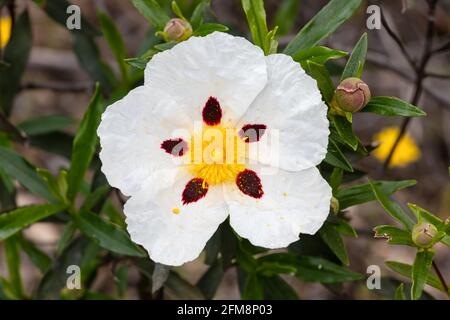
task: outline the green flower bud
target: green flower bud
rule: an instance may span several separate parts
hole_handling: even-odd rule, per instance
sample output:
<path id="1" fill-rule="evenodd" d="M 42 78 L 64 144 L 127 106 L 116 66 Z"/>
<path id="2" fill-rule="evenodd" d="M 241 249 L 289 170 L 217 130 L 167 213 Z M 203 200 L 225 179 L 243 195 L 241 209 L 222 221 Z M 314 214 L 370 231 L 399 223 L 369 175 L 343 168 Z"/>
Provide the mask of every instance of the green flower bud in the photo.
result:
<path id="1" fill-rule="evenodd" d="M 343 111 L 350 112 L 356 112 L 360 110 L 365 107 L 370 100 L 371 96 L 370 90 L 367 84 L 360 79 L 355 77 L 344 79 L 337 87 L 335 93 L 335 100 L 338 108 Z"/>
<path id="2" fill-rule="evenodd" d="M 179 42 L 188 39 L 192 34 L 192 30 L 193 32 L 191 25 L 186 21 L 182 19 L 176 18 L 172 18 L 174 19 L 169 20 L 166 25 L 164 29 L 164 33 L 167 39 L 166 40 Z"/>
<path id="3" fill-rule="evenodd" d="M 413 241 L 418 247 L 423 248 L 429 248 L 434 244 L 434 240 L 438 232 L 437 228 L 433 225 L 429 223 L 425 222 L 423 223 L 417 224 L 413 227 L 412 234 L 412 239 Z"/>

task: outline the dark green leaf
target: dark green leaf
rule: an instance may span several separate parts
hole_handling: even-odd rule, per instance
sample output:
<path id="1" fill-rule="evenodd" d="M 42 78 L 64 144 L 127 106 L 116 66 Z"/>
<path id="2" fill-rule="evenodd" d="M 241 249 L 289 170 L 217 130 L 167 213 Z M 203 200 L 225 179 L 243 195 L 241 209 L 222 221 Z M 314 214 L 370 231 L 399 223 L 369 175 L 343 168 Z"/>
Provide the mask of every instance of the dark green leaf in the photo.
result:
<path id="1" fill-rule="evenodd" d="M 201 24 L 203 24 L 205 14 L 210 11 L 210 4 L 211 0 L 202 0 L 196 7 L 193 12 L 190 21 L 191 25 L 194 30 L 198 28 Z"/>
<path id="2" fill-rule="evenodd" d="M 229 30 L 227 26 L 221 24 L 213 23 L 206 23 L 201 25 L 193 32 L 192 36 L 205 36 L 216 31 L 223 32 L 225 32 Z"/>
<path id="3" fill-rule="evenodd" d="M 247 20 L 254 44 L 258 46 L 263 49 L 266 54 L 268 53 L 266 50 L 266 37 L 268 33 L 268 30 L 266 22 L 266 15 L 263 0 L 242 0 L 242 6 L 246 15 Z"/>
<path id="4" fill-rule="evenodd" d="M 199 300 L 205 299 L 204 297 L 199 289 L 188 282 L 182 278 L 174 272 L 170 272 L 169 276 L 165 284 L 165 294 L 167 294 L 169 298 L 176 299 Z"/>
<path id="5" fill-rule="evenodd" d="M 126 82 L 128 78 L 127 72 L 127 68 L 124 60 L 127 55 L 125 46 L 122 37 L 119 32 L 113 21 L 104 13 L 99 14 L 100 19 L 102 32 L 116 60 L 122 74 L 122 77 Z"/>
<path id="6" fill-rule="evenodd" d="M 242 300 L 260 300 L 264 299 L 264 288 L 261 281 L 260 280 L 259 276 L 255 273 L 251 273 L 247 276 L 242 295 Z"/>
<path id="7" fill-rule="evenodd" d="M 99 82 L 105 90 L 111 90 L 114 86 L 116 84 L 116 80 L 114 74 L 108 65 L 107 65 L 101 60 L 100 53 L 99 49 L 94 40 L 94 39 L 83 34 L 77 33 L 73 34 L 74 47 L 74 51 L 76 55 L 80 65 L 88 74 L 93 80 Z"/>
<path id="8" fill-rule="evenodd" d="M 24 159 L 13 151 L 3 147 L 0 147 L 0 166 L 12 179 L 16 179 L 26 188 L 31 192 L 36 194 L 52 202 L 56 200 L 49 190 L 42 178 L 38 175 L 35 168 L 34 168 Z"/>
<path id="9" fill-rule="evenodd" d="M 304 281 L 309 282 L 335 283 L 360 280 L 364 278 L 363 275 L 354 272 L 346 268 L 333 263 L 323 259 L 315 257 L 308 257 L 304 256 L 298 258 L 298 269 L 297 276 Z"/>
<path id="10" fill-rule="evenodd" d="M 393 226 L 385 225 L 381 225 L 383 226 L 378 226 L 374 228 L 376 238 L 387 238 L 389 244 L 415 246 L 412 241 L 412 237 L 410 232 L 403 230 Z"/>
<path id="11" fill-rule="evenodd" d="M 307 61 L 305 66 L 308 73 L 310 75 L 316 80 L 319 88 L 322 94 L 325 101 L 330 102 L 334 94 L 335 88 L 331 78 L 325 66 L 316 63 L 312 61 Z"/>
<path id="12" fill-rule="evenodd" d="M 66 208 L 64 205 L 45 204 L 43 205 L 33 205 L 16 209 L 16 210 L 0 215 L 0 240 L 4 240 L 13 235 L 24 228 L 44 218 L 62 211 Z"/>
<path id="13" fill-rule="evenodd" d="M 51 265 L 52 261 L 44 252 L 39 249 L 30 241 L 29 241 L 22 237 L 19 238 L 21 248 L 22 248 L 27 255 L 37 268 L 43 273 L 44 273 L 48 270 Z"/>
<path id="14" fill-rule="evenodd" d="M 353 170 L 352 166 L 338 146 L 332 139 L 330 139 L 328 147 L 328 151 L 324 161 L 329 164 L 347 171 L 352 172 Z"/>
<path id="15" fill-rule="evenodd" d="M 35 293 L 35 297 L 38 299 L 60 299 L 61 291 L 66 288 L 68 278 L 71 274 L 67 272 L 69 266 L 80 266 L 81 275 L 81 284 L 84 289 L 85 284 L 91 277 L 98 265 L 99 261 L 97 257 L 99 252 L 99 247 L 94 243 L 84 238 L 78 238 L 72 242 L 54 262 L 51 267 L 46 273 L 42 279 Z M 79 290 L 71 290 L 75 292 Z"/>
<path id="16" fill-rule="evenodd" d="M 323 241 L 329 246 L 331 250 L 339 259 L 344 265 L 349 265 L 349 261 L 347 251 L 345 245 L 341 236 L 335 226 L 330 223 L 325 222 L 321 229 L 319 230 L 319 234 Z"/>
<path id="17" fill-rule="evenodd" d="M 158 29 L 162 30 L 170 19 L 170 18 L 159 5 L 155 0 L 132 0 L 133 4 L 140 13 L 154 26 Z"/>
<path id="18" fill-rule="evenodd" d="M 369 184 L 364 184 L 360 185 L 356 185 L 345 189 L 341 189 L 337 191 L 335 195 L 339 199 L 340 208 L 343 209 L 359 204 L 371 201 L 376 200 L 375 194 L 373 193 L 372 189 Z M 390 195 L 401 189 L 416 185 L 416 180 L 404 180 L 402 181 L 374 181 L 371 183 L 375 184 L 380 191 L 381 192 L 386 195 Z"/>
<path id="19" fill-rule="evenodd" d="M 61 234 L 56 251 L 58 255 L 61 255 L 66 248 L 69 244 L 73 237 L 77 229 L 76 226 L 75 222 L 71 221 L 69 221 L 64 227 Z"/>
<path id="20" fill-rule="evenodd" d="M 367 106 L 360 111 L 374 113 L 385 116 L 401 116 L 410 117 L 425 116 L 426 114 L 423 110 L 407 102 L 397 98 L 393 97 L 381 96 L 376 97 L 372 97 Z"/>
<path id="21" fill-rule="evenodd" d="M 343 142 L 344 142 L 349 146 L 355 151 L 356 151 L 358 147 L 359 141 L 355 134 L 354 133 L 352 128 L 352 124 L 344 117 L 337 115 L 331 115 L 330 118 L 339 135 Z"/>
<path id="22" fill-rule="evenodd" d="M 203 275 L 197 283 L 197 287 L 201 290 L 206 299 L 213 299 L 216 292 L 219 286 L 222 281 L 224 274 L 224 272 L 221 259 L 216 259 L 215 261 Z"/>
<path id="23" fill-rule="evenodd" d="M 35 0 L 35 1 L 47 14 L 51 18 L 64 27 L 66 27 L 67 20 L 68 16 L 67 9 L 71 4 L 68 0 L 40 0 L 42 1 Z M 82 14 L 81 18 L 81 22 L 82 30 L 74 29 L 70 32 L 77 33 L 82 33 L 87 34 L 90 36 L 94 36 L 99 35 L 98 30 L 93 27 L 87 20 Z"/>
<path id="24" fill-rule="evenodd" d="M 290 32 L 294 26 L 296 18 L 298 17 L 298 13 L 300 5 L 300 0 L 284 0 L 277 11 L 275 15 L 275 21 L 274 25 L 279 26 L 278 32 L 280 35 L 284 35 Z"/>
<path id="25" fill-rule="evenodd" d="M 125 266 L 121 266 L 117 271 L 115 277 L 116 282 L 117 286 L 118 296 L 122 298 L 123 298 L 126 292 L 128 284 L 128 281 L 129 267 Z"/>
<path id="26" fill-rule="evenodd" d="M 332 0 L 324 7 L 306 24 L 289 44 L 284 51 L 284 53 L 292 56 L 296 54 L 298 51 L 309 48 L 317 44 L 321 40 L 329 35 L 333 32 L 343 23 L 351 17 L 361 4 L 361 0 Z"/>
<path id="27" fill-rule="evenodd" d="M 392 261 L 385 261 L 386 264 L 389 268 L 403 276 L 408 278 L 411 279 L 412 273 L 412 266 L 408 264 Z M 442 291 L 445 291 L 441 283 L 438 278 L 430 273 L 428 273 L 428 278 L 427 276 L 426 283 L 429 285 Z"/>
<path id="28" fill-rule="evenodd" d="M 22 277 L 21 279 L 20 269 L 21 263 L 19 242 L 17 237 L 11 237 L 6 239 L 4 243 L 5 255 L 6 264 L 8 271 L 11 288 L 12 293 L 17 300 L 23 298 Z"/>
<path id="29" fill-rule="evenodd" d="M 432 262 L 434 256 L 434 252 L 430 250 L 421 251 L 417 252 L 415 260 L 412 269 L 412 279 L 411 296 L 412 300 L 416 300 L 420 298 L 425 284 L 428 278 L 429 272 L 431 268 Z"/>
<path id="30" fill-rule="evenodd" d="M 71 166 L 68 172 L 67 179 L 68 186 L 67 197 L 70 201 L 74 200 L 76 195 L 79 190 L 83 180 L 85 172 L 88 168 L 96 149 L 98 139 L 96 133 L 101 117 L 103 110 L 103 103 L 100 94 L 100 87 L 97 85 L 95 93 L 90 102 L 87 110 L 84 116 L 77 133 L 73 142 L 71 162 Z"/>
<path id="31" fill-rule="evenodd" d="M 376 184 L 369 180 L 369 183 L 378 201 L 385 211 L 389 214 L 395 219 L 400 222 L 410 231 L 411 231 L 414 224 L 413 220 L 403 211 L 399 204 L 389 199 L 387 195 L 379 188 L 376 185 Z"/>
<path id="32" fill-rule="evenodd" d="M 304 49 L 296 53 L 293 57 L 294 61 L 301 62 L 307 60 L 311 61 L 318 64 L 325 64 L 329 60 L 334 59 L 338 59 L 347 56 L 348 54 L 347 52 L 328 48 L 323 46 L 317 46 L 305 49 Z"/>
<path id="33" fill-rule="evenodd" d="M 73 124 L 74 124 L 74 120 L 70 117 L 64 116 L 46 116 L 42 117 L 34 118 L 18 124 L 18 128 L 24 131 L 28 136 L 33 135 L 38 135 L 45 134 L 61 130 Z"/>
<path id="34" fill-rule="evenodd" d="M 260 282 L 261 280 L 264 290 L 264 298 L 270 300 L 297 300 L 298 296 L 296 292 L 284 279 L 279 276 L 272 277 L 260 277 Z"/>
<path id="35" fill-rule="evenodd" d="M 368 45 L 367 40 L 367 35 L 368 34 L 364 33 L 359 40 L 355 46 L 341 76 L 341 81 L 347 78 L 354 77 L 360 78 L 362 73 L 366 57 Z"/>
<path id="36" fill-rule="evenodd" d="M 86 236 L 94 241 L 102 247 L 116 253 L 131 256 L 146 257 L 146 253 L 132 242 L 129 236 L 125 231 L 114 225 L 104 220 L 97 215 L 89 212 L 82 212 L 76 216 L 76 221 L 79 228 Z"/>

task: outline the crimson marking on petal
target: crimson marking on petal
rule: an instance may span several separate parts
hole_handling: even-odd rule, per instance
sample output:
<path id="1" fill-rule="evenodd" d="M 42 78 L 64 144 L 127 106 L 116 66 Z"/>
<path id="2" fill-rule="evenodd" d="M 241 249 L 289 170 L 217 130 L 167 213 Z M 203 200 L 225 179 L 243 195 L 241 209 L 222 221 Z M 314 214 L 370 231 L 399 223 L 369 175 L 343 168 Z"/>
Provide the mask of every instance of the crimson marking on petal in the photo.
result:
<path id="1" fill-rule="evenodd" d="M 245 194 L 251 197 L 258 199 L 262 197 L 264 193 L 262 187 L 261 181 L 257 174 L 253 170 L 246 169 L 239 173 L 236 178 L 236 183 L 239 189 Z"/>
<path id="2" fill-rule="evenodd" d="M 204 179 L 200 178 L 192 178 L 186 185 L 184 190 L 182 194 L 182 201 L 183 205 L 189 204 L 193 202 L 195 202 L 199 200 L 205 196 L 208 190 L 208 185 Z"/>
<path id="3" fill-rule="evenodd" d="M 239 137 L 245 141 L 247 143 L 255 142 L 259 141 L 265 132 L 267 128 L 267 126 L 263 124 L 245 124 L 238 133 Z"/>
<path id="4" fill-rule="evenodd" d="M 188 143 L 181 138 L 177 138 L 175 139 L 170 139 L 166 140 L 161 143 L 161 148 L 167 152 L 168 153 L 174 156 L 182 156 L 187 153 L 188 147 Z"/>
<path id="5" fill-rule="evenodd" d="M 209 98 L 204 107 L 202 113 L 203 120 L 206 124 L 210 126 L 214 126 L 220 124 L 220 123 L 222 116 L 222 110 L 220 106 L 220 104 L 217 99 L 213 97 L 209 97 Z"/>

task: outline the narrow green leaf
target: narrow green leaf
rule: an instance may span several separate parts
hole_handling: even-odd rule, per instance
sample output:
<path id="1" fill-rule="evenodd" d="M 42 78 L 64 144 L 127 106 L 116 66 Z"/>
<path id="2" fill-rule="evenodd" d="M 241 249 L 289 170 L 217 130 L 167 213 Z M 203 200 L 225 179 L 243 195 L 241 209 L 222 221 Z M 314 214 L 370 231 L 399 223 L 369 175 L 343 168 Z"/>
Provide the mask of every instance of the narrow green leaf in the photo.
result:
<path id="1" fill-rule="evenodd" d="M 434 255 L 434 252 L 430 250 L 421 251 L 417 252 L 416 257 L 412 269 L 412 279 L 411 296 L 412 300 L 416 300 L 420 298 L 422 294 L 423 289 L 428 277 Z"/>
<path id="2" fill-rule="evenodd" d="M 194 30 L 198 28 L 199 26 L 203 24 L 204 18 L 205 15 L 211 10 L 210 5 L 211 0 L 202 0 L 196 7 L 193 11 L 192 15 L 191 16 L 190 22 Z"/>
<path id="3" fill-rule="evenodd" d="M 192 35 L 193 36 L 205 36 L 216 31 L 222 32 L 226 32 L 230 29 L 226 26 L 221 24 L 213 23 L 206 23 L 201 25 L 196 29 L 195 29 Z"/>
<path id="4" fill-rule="evenodd" d="M 118 296 L 122 298 L 123 298 L 126 292 L 128 285 L 128 281 L 129 267 L 127 266 L 121 266 L 117 271 L 115 275 L 115 278 L 117 286 Z"/>
<path id="5" fill-rule="evenodd" d="M 312 61 L 307 61 L 306 67 L 308 74 L 312 76 L 316 81 L 325 101 L 330 102 L 334 94 L 335 88 L 332 80 L 330 75 L 324 65 L 318 64 Z"/>
<path id="6" fill-rule="evenodd" d="M 360 78 L 362 73 L 366 57 L 368 45 L 367 38 L 367 33 L 364 33 L 359 40 L 355 46 L 341 76 L 341 81 L 347 78 L 354 77 Z"/>
<path id="7" fill-rule="evenodd" d="M 289 44 L 284 51 L 284 53 L 292 56 L 296 54 L 298 51 L 309 48 L 317 44 L 321 40 L 329 35 L 333 32 L 343 23 L 348 20 L 361 5 L 361 0 L 332 0 L 324 7 L 306 24 Z"/>
<path id="8" fill-rule="evenodd" d="M 44 218 L 62 211 L 66 208 L 64 205 L 45 204 L 43 205 L 33 205 L 16 209 L 16 210 L 0 215 L 0 240 L 4 240 L 13 235 L 24 228 Z"/>
<path id="9" fill-rule="evenodd" d="M 279 27 L 278 34 L 283 35 L 288 34 L 294 26 L 296 18 L 298 17 L 298 13 L 300 5 L 300 0 L 284 0 L 275 14 L 275 21 L 274 25 Z"/>
<path id="10" fill-rule="evenodd" d="M 319 230 L 319 234 L 323 241 L 328 245 L 331 250 L 338 258 L 342 263 L 348 266 L 349 264 L 349 260 L 346 248 L 343 240 L 341 236 L 338 231 L 331 223 L 325 222 L 321 229 Z"/>
<path id="11" fill-rule="evenodd" d="M 445 231 L 446 227 L 444 221 L 435 215 L 428 211 L 422 208 L 415 204 L 409 203 L 408 202 L 408 206 L 410 209 L 415 215 L 419 221 L 424 220 L 434 225 L 438 230 L 439 231 Z"/>
<path id="12" fill-rule="evenodd" d="M 18 239 L 17 237 L 9 237 L 4 243 L 5 254 L 6 264 L 8 271 L 9 277 L 9 281 L 11 286 L 11 290 L 14 295 L 16 299 L 23 299 L 23 293 L 22 280 L 20 272 L 21 261 L 20 256 L 20 249 Z"/>
<path id="13" fill-rule="evenodd" d="M 398 262 L 394 261 L 386 261 L 385 263 L 389 268 L 403 276 L 408 278 L 411 279 L 412 273 L 412 266 L 408 264 Z M 441 283 L 437 277 L 430 273 L 428 273 L 428 276 L 426 280 L 426 283 L 431 286 L 439 290 L 444 291 L 445 291 Z"/>
<path id="14" fill-rule="evenodd" d="M 127 81 L 128 78 L 127 69 L 124 59 L 125 59 L 127 55 L 125 45 L 123 41 L 122 37 L 114 23 L 106 14 L 102 13 L 99 14 L 101 25 L 101 29 L 104 36 L 113 54 L 120 69 L 124 81 Z"/>
<path id="15" fill-rule="evenodd" d="M 197 286 L 202 292 L 206 299 L 213 299 L 219 286 L 222 281 L 224 274 L 224 272 L 221 259 L 216 259 L 214 263 L 210 267 L 203 275 L 198 282 Z"/>
<path id="16" fill-rule="evenodd" d="M 344 117 L 337 115 L 331 115 L 330 118 L 339 135 L 345 143 L 349 146 L 355 151 L 357 150 L 359 142 L 358 138 L 356 136 L 353 131 L 352 124 Z"/>
<path id="17" fill-rule="evenodd" d="M 67 224 L 66 223 L 61 234 L 60 238 L 58 242 L 57 251 L 57 255 L 61 255 L 67 247 L 72 239 L 77 229 L 76 226 L 75 221 L 74 223 L 71 219 Z"/>
<path id="18" fill-rule="evenodd" d="M 376 200 L 375 194 L 373 192 L 370 184 L 360 184 L 362 185 L 357 185 L 344 189 L 340 189 L 336 192 L 335 197 L 339 200 L 340 208 L 343 209 L 356 205 Z M 376 185 L 377 187 L 383 194 L 390 195 L 396 192 L 401 189 L 413 186 L 416 184 L 416 180 L 405 180 L 401 181 L 373 181 L 372 183 Z"/>
<path id="19" fill-rule="evenodd" d="M 170 18 L 159 5 L 155 0 L 132 0 L 133 4 L 140 13 L 156 28 L 160 30 L 164 29 L 165 25 L 170 19 Z"/>
<path id="20" fill-rule="evenodd" d="M 311 61 L 318 64 L 325 64 L 329 60 L 334 59 L 338 59 L 344 57 L 348 55 L 348 53 L 344 51 L 337 50 L 322 46 L 315 46 L 310 48 L 309 48 L 298 51 L 293 57 L 294 61 L 301 62 L 307 60 Z"/>
<path id="21" fill-rule="evenodd" d="M 125 231 L 114 225 L 104 220 L 97 215 L 89 212 L 82 212 L 76 216 L 76 223 L 83 234 L 94 241 L 102 247 L 116 253 L 125 255 L 141 257 L 145 257 L 146 253 L 132 242 L 129 236 Z"/>
<path id="22" fill-rule="evenodd" d="M 260 277 L 260 280 L 264 289 L 264 298 L 270 300 L 298 300 L 298 296 L 296 292 L 284 279 L 279 276 L 274 276 L 272 277 Z"/>
<path id="23" fill-rule="evenodd" d="M 39 270 L 43 273 L 44 273 L 48 270 L 51 265 L 52 261 L 45 253 L 38 248 L 30 241 L 22 237 L 19 238 L 20 245 L 21 247 L 30 259 Z"/>
<path id="24" fill-rule="evenodd" d="M 402 282 L 395 291 L 395 294 L 394 299 L 397 300 L 406 300 L 405 294 L 404 291 L 404 285 Z"/>
<path id="25" fill-rule="evenodd" d="M 27 189 L 31 192 L 42 197 L 50 202 L 54 202 L 57 199 L 52 195 L 43 179 L 38 175 L 35 168 L 24 159 L 13 151 L 4 147 L 0 147 L 0 166 L 4 171 L 8 175 L 13 179 L 17 180 Z"/>
<path id="26" fill-rule="evenodd" d="M 412 219 L 402 209 L 399 204 L 389 199 L 387 195 L 383 193 L 383 191 L 378 188 L 373 182 L 369 180 L 369 183 L 378 201 L 385 211 L 389 214 L 395 219 L 401 223 L 410 231 L 412 230 L 414 223 Z"/>
<path id="27" fill-rule="evenodd" d="M 86 171 L 87 170 L 95 152 L 98 140 L 96 131 L 100 121 L 103 110 L 103 103 L 101 98 L 99 85 L 97 85 L 94 95 L 91 100 L 73 142 L 71 165 L 67 177 L 68 188 L 67 197 L 70 201 L 74 200 L 76 195 L 80 188 Z"/>
<path id="28" fill-rule="evenodd" d="M 350 163 L 346 158 L 342 151 L 341 151 L 336 143 L 331 139 L 330 139 L 328 147 L 328 151 L 326 156 L 324 160 L 327 163 L 331 165 L 342 169 L 353 173 L 353 169 Z"/>
<path id="29" fill-rule="evenodd" d="M 25 132 L 28 136 L 33 135 L 40 135 L 62 130 L 71 125 L 74 124 L 74 120 L 70 117 L 64 116 L 43 116 L 45 117 L 40 117 L 27 120 L 19 124 L 17 127 Z"/>
<path id="30" fill-rule="evenodd" d="M 242 300 L 260 300 L 264 299 L 264 289 L 259 277 L 256 273 L 251 273 L 249 274 L 248 274 L 242 295 Z"/>
<path id="31" fill-rule="evenodd" d="M 171 7 L 174 14 L 179 18 L 184 19 L 182 20 L 187 20 L 184 16 L 182 12 L 182 11 L 178 5 L 176 1 L 172 1 L 171 3 Z"/>
<path id="32" fill-rule="evenodd" d="M 169 298 L 174 299 L 200 300 L 204 300 L 204 297 L 200 290 L 182 278 L 175 272 L 170 272 L 169 276 L 165 284 L 165 293 Z"/>
<path id="33" fill-rule="evenodd" d="M 265 40 L 268 32 L 266 21 L 266 15 L 263 0 L 242 0 L 242 6 L 246 15 L 249 27 L 252 37 L 254 44 L 258 46 L 263 49 L 267 55 Z"/>
<path id="34" fill-rule="evenodd" d="M 374 113 L 385 116 L 399 116 L 410 117 L 425 116 L 426 114 L 423 110 L 407 102 L 402 100 L 395 97 L 381 96 L 376 97 L 372 97 L 367 106 L 360 111 L 365 112 L 369 112 Z"/>
<path id="35" fill-rule="evenodd" d="M 374 228 L 376 238 L 387 238 L 389 244 L 404 245 L 415 247 L 414 242 L 413 244 L 411 233 L 393 226 L 386 225 L 382 225 Z"/>

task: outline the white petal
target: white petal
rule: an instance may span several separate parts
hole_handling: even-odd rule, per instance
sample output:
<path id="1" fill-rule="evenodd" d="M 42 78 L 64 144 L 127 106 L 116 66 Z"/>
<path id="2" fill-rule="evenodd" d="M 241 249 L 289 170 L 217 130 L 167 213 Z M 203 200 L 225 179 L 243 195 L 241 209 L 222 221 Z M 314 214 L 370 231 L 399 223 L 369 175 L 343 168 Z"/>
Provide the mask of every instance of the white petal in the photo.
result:
<path id="1" fill-rule="evenodd" d="M 321 97 L 316 81 L 305 73 L 299 64 L 293 61 L 291 57 L 283 54 L 276 54 L 266 57 L 268 69 L 268 81 L 265 88 L 252 104 L 241 120 L 241 125 L 250 124 L 265 124 L 268 128 L 258 143 L 250 143 L 250 148 L 255 148 L 251 157 L 260 163 L 278 167 L 290 171 L 296 171 L 312 167 L 320 163 L 325 157 L 328 143 L 329 125 L 326 114 L 327 108 Z"/>
<path id="2" fill-rule="evenodd" d="M 175 111 L 177 104 L 164 93 L 152 88 L 142 86 L 133 90 L 126 96 L 108 107 L 102 116 L 102 120 L 97 132 L 100 138 L 101 147 L 100 158 L 102 162 L 102 170 L 111 185 L 118 188 L 127 196 L 137 192 L 145 180 L 150 178 L 165 177 L 159 181 L 170 183 L 169 174 L 179 159 L 167 153 L 161 148 L 161 144 L 164 140 L 182 136 L 187 140 L 189 133 L 176 132 L 177 128 L 187 128 L 191 120 L 181 112 Z"/>
<path id="3" fill-rule="evenodd" d="M 315 167 L 297 172 L 288 172 L 280 169 L 262 166 L 254 168 L 261 180 L 264 193 L 261 199 L 256 199 L 243 194 L 235 185 L 228 185 L 225 190 L 225 198 L 229 207 L 230 215 L 230 223 L 234 230 L 241 236 L 248 239 L 252 244 L 268 248 L 282 248 L 299 239 L 299 233 L 314 234 L 322 225 L 328 216 L 331 196 L 331 189 Z"/>
<path id="4" fill-rule="evenodd" d="M 177 176 L 175 185 L 169 188 L 153 190 L 154 185 L 150 184 L 137 194 L 132 196 L 125 205 L 124 209 L 129 232 L 133 241 L 142 245 L 148 252 L 152 260 L 167 265 L 177 266 L 197 258 L 210 238 L 228 215 L 227 207 L 223 197 L 223 189 L 219 186 L 210 187 L 205 197 L 187 205 L 182 205 L 181 196 L 186 184 L 192 177 L 184 172 Z M 174 214 L 172 210 L 177 207 L 181 212 Z"/>
<path id="5" fill-rule="evenodd" d="M 176 100 L 181 108 L 195 120 L 201 120 L 201 112 L 206 102 L 210 96 L 216 97 L 221 105 L 223 111 L 222 124 L 232 123 L 242 116 L 248 107 L 265 85 L 267 80 L 266 62 L 262 50 L 245 39 L 218 32 L 202 37 L 193 37 L 186 41 L 179 43 L 175 47 L 154 56 L 145 69 L 145 85 L 150 85 L 163 90 Z"/>

